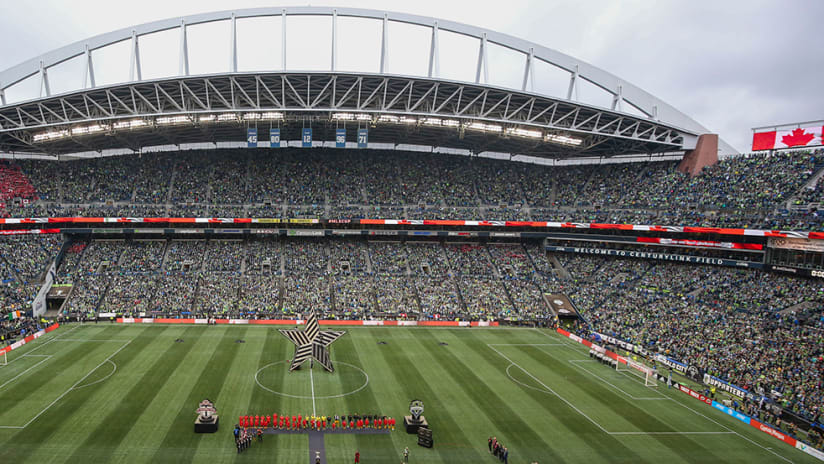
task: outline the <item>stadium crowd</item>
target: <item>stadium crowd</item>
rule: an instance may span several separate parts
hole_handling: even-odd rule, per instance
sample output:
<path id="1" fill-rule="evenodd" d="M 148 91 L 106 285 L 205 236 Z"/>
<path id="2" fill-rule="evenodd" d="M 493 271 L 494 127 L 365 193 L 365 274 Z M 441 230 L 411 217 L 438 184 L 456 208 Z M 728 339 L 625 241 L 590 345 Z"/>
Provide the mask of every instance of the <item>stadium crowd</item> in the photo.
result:
<path id="1" fill-rule="evenodd" d="M 775 399 L 777 404 L 810 420 L 820 422 L 824 401 L 824 314 L 821 309 L 824 302 L 824 282 L 755 271 L 677 264 L 662 264 L 645 261 L 594 256 L 573 256 L 563 261 L 573 280 L 562 283 L 563 290 L 572 296 L 587 324 L 579 329 L 582 335 L 604 334 L 641 346 L 650 352 L 660 353 L 756 394 Z"/>
<path id="2" fill-rule="evenodd" d="M 746 270 L 567 254 L 548 255 L 538 243 L 510 244 L 448 243 L 429 241 L 326 240 L 290 237 L 283 239 L 136 241 L 108 240 L 78 241 L 67 244 L 58 272 L 58 281 L 74 284 L 63 314 L 115 313 L 119 315 L 207 316 L 292 318 L 312 309 L 333 318 L 494 319 L 547 319 L 550 314 L 542 294 L 565 292 L 584 316 L 581 334 L 602 333 L 645 347 L 755 393 L 772 398 L 783 407 L 820 424 L 824 401 L 824 288 L 819 281 Z M 282 151 L 274 154 L 245 151 L 180 153 L 51 163 L 30 160 L 0 164 L 0 184 L 11 186 L 13 196 L 3 199 L 0 214 L 8 216 L 171 216 L 349 218 L 368 217 L 513 220 L 530 219 L 559 221 L 729 226 L 759 228 L 822 229 L 822 217 L 816 213 L 822 183 L 812 178 L 822 167 L 823 150 L 727 158 L 693 179 L 678 173 L 674 162 L 572 166 L 539 166 L 470 157 L 385 152 Z M 32 329 L 33 320 L 8 320 L 8 313 L 29 308 L 43 274 L 60 249 L 61 239 L 53 236 L 0 239 L 0 335 Z"/>
<path id="3" fill-rule="evenodd" d="M 55 162 L 27 160 L 0 165 L 0 185 L 9 185 L 11 198 L 0 201 L 0 216 L 27 217 L 66 216 L 153 217 L 276 217 L 354 219 L 367 217 L 409 219 L 525 220 L 776 228 L 808 230 L 821 227 L 824 217 L 817 214 L 822 182 L 806 186 L 824 164 L 824 150 L 745 155 L 722 160 L 692 179 L 676 170 L 676 161 L 564 166 L 544 166 L 474 157 L 388 151 L 282 150 L 275 153 L 240 150 L 200 151 Z"/>

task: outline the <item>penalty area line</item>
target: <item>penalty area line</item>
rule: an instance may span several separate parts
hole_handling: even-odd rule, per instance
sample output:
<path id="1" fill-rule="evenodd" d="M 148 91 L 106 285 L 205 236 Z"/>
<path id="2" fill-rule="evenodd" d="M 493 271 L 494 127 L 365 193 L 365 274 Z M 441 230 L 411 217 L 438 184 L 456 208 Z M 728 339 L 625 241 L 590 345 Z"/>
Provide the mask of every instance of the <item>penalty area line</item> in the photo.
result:
<path id="1" fill-rule="evenodd" d="M 587 415 L 577 407 L 565 398 L 560 395 L 550 388 L 544 383 L 524 368 L 502 353 L 493 346 L 486 345 L 491 349 L 497 353 L 497 354 L 505 359 L 525 373 L 548 392 L 555 396 L 565 403 L 570 407 L 597 427 L 603 432 L 608 434 L 610 432 Z"/>
<path id="2" fill-rule="evenodd" d="M 738 436 L 756 446 L 764 450 L 769 452 L 784 461 L 791 463 L 795 462 L 779 454 L 772 449 L 764 446 L 725 425 L 690 407 L 680 401 L 680 399 L 676 399 L 670 395 L 670 400 L 700 416 L 718 425 L 724 429 Z M 554 336 L 535 328 L 534 330 L 551 339 L 555 340 Z M 580 347 L 584 345 L 573 342 L 568 347 L 576 346 Z M 566 336 L 561 340 L 567 341 Z"/>
<path id="3" fill-rule="evenodd" d="M 604 383 L 619 391 L 628 397 L 633 400 L 669 400 L 669 398 L 665 396 L 641 397 L 636 397 L 633 395 L 586 368 L 580 365 L 581 362 L 594 362 L 594 360 L 587 359 L 585 360 L 569 360 L 568 362 Z"/>
<path id="4" fill-rule="evenodd" d="M 31 357 L 43 357 L 46 359 L 43 359 L 4 383 L 0 385 L 0 389 L 4 388 L 8 384 L 12 382 L 25 374 L 38 366 L 44 362 L 48 361 L 53 355 L 35 355 Z"/>
<path id="5" fill-rule="evenodd" d="M 81 378 L 48 405 L 22 426 L 0 426 L 0 428 L 13 429 L 20 429 L 25 428 L 33 422 L 69 393 L 78 388 L 78 386 L 98 369 L 105 364 L 111 361 L 111 359 L 130 344 L 132 340 L 129 340 L 119 348 Z"/>

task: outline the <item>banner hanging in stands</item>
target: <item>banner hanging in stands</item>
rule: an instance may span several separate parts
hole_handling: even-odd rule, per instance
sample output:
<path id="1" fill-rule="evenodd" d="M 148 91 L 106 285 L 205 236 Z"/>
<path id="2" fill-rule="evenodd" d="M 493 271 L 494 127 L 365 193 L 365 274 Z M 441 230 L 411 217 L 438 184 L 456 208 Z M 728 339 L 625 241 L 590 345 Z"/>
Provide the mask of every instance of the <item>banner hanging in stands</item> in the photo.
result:
<path id="1" fill-rule="evenodd" d="M 336 145 L 336 148 L 345 148 L 346 146 L 346 129 L 344 128 L 340 128 L 336 129 L 336 137 L 335 141 Z"/>
<path id="2" fill-rule="evenodd" d="M 303 128 L 302 131 L 302 147 L 305 148 L 311 148 L 312 146 L 312 128 Z"/>
<path id="3" fill-rule="evenodd" d="M 247 148 L 257 148 L 258 144 L 257 128 L 247 128 Z"/>
<path id="4" fill-rule="evenodd" d="M 798 127 L 778 130 L 759 132 L 753 132 L 752 151 L 818 146 L 822 145 L 822 133 L 824 129 L 821 124 L 812 126 Z"/>
<path id="5" fill-rule="evenodd" d="M 358 148 L 367 148 L 368 140 L 368 129 L 364 128 L 360 128 L 362 129 L 358 129 L 357 136 L 357 144 Z"/>
<path id="6" fill-rule="evenodd" d="M 280 129 L 278 128 L 273 128 L 269 130 L 270 144 L 270 148 L 280 148 Z"/>

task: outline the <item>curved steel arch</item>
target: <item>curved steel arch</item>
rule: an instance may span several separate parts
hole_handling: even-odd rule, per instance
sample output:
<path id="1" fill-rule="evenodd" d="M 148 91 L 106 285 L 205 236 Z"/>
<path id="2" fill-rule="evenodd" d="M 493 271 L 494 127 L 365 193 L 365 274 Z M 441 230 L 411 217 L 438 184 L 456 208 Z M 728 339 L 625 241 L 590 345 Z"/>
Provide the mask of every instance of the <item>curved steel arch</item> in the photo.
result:
<path id="1" fill-rule="evenodd" d="M 54 153 L 68 153 L 84 149 L 111 149 L 121 142 L 134 149 L 151 144 L 161 127 L 164 140 L 177 143 L 197 140 L 231 141 L 240 134 L 236 123 L 256 123 L 264 114 L 274 115 L 285 124 L 313 121 L 322 126 L 335 127 L 342 116 L 371 125 L 370 141 L 423 144 L 427 141 L 443 146 L 481 151 L 511 151 L 538 156 L 610 156 L 627 154 L 672 152 L 682 150 L 694 136 L 653 120 L 580 105 L 568 101 L 473 84 L 426 78 L 349 73 L 284 73 L 240 73 L 181 77 L 116 85 L 86 90 L 0 108 L 0 150 L 27 152 L 32 148 Z M 579 137 L 580 145 L 550 146 L 554 135 Z M 82 124 L 94 124 L 94 131 L 84 131 Z M 284 128 L 284 136 L 299 136 Z"/>
<path id="2" fill-rule="evenodd" d="M 3 90 L 25 79 L 39 74 L 41 93 L 44 88 L 46 97 L 50 96 L 48 85 L 48 68 L 79 56 L 86 56 L 85 70 L 94 88 L 93 68 L 91 62 L 91 51 L 126 40 L 131 40 L 130 76 L 133 80 L 141 83 L 138 38 L 143 35 L 177 28 L 181 30 L 179 75 L 188 76 L 188 52 L 185 26 L 227 20 L 232 21 L 230 72 L 237 72 L 235 21 L 240 18 L 281 16 L 285 19 L 289 16 L 329 16 L 333 18 L 333 27 L 338 16 L 383 20 L 383 30 L 381 48 L 381 74 L 386 74 L 384 65 L 387 57 L 387 22 L 392 21 L 431 28 L 433 39 L 430 48 L 428 78 L 438 78 L 439 71 L 437 35 L 440 29 L 478 39 L 480 44 L 475 82 L 480 84 L 488 69 L 486 54 L 489 42 L 522 53 L 525 57 L 522 91 L 528 91 L 534 72 L 534 60 L 540 60 L 570 73 L 570 84 L 565 100 L 571 100 L 580 79 L 590 82 L 613 96 L 613 111 L 620 111 L 622 102 L 626 102 L 638 109 L 648 118 L 693 135 L 709 132 L 706 128 L 682 112 L 640 88 L 604 70 L 553 49 L 502 33 L 456 22 L 402 13 L 363 9 L 306 6 L 308 7 L 261 8 L 214 12 L 162 20 L 126 28 L 89 38 L 52 51 L 0 72 L 0 106 L 6 106 Z M 331 72 L 335 72 L 334 33 L 333 35 Z M 285 69 L 285 52 L 282 63 Z"/>

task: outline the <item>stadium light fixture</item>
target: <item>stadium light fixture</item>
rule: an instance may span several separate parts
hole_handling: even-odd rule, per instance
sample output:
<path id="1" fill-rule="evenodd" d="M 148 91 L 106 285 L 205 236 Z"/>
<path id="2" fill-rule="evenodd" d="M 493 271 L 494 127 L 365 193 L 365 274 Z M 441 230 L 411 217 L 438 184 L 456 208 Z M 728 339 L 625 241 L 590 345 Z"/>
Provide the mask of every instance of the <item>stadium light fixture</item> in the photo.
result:
<path id="1" fill-rule="evenodd" d="M 400 122 L 400 118 L 396 116 L 390 115 L 382 115 L 378 118 L 378 122 L 389 123 L 396 123 L 396 124 Z"/>
<path id="2" fill-rule="evenodd" d="M 578 146 L 582 144 L 583 140 L 578 138 L 567 136 L 555 134 L 547 134 L 544 141 L 551 142 L 571 146 Z"/>
<path id="3" fill-rule="evenodd" d="M 519 128 L 507 128 L 505 132 L 507 135 L 511 135 L 515 136 L 528 138 L 537 139 L 543 138 L 543 134 L 539 131 L 535 130 L 531 130 Z"/>
<path id="4" fill-rule="evenodd" d="M 219 122 L 223 122 L 236 121 L 237 119 L 237 115 L 233 113 L 224 113 L 217 116 L 217 121 Z"/>
<path id="5" fill-rule="evenodd" d="M 69 136 L 69 130 L 59 130 L 57 131 L 50 131 L 38 134 L 35 134 L 33 138 L 35 142 L 48 141 L 63 138 Z"/>
<path id="6" fill-rule="evenodd" d="M 115 122 L 112 126 L 113 129 L 130 129 L 141 128 L 146 126 L 145 120 L 139 119 L 134 120 L 122 121 Z"/>
<path id="7" fill-rule="evenodd" d="M 71 129 L 71 133 L 73 136 L 80 135 L 86 135 L 95 133 L 103 131 L 105 128 L 97 124 L 93 125 L 75 127 Z"/>
<path id="8" fill-rule="evenodd" d="M 355 119 L 355 115 L 351 113 L 333 113 L 332 115 L 332 119 L 335 120 L 353 120 Z"/>
<path id="9" fill-rule="evenodd" d="M 192 121 L 186 116 L 173 116 L 169 117 L 159 117 L 155 120 L 158 125 L 174 125 L 186 123 Z"/>
<path id="10" fill-rule="evenodd" d="M 433 118 L 429 117 L 431 118 L 423 118 L 422 121 L 423 125 L 432 126 L 438 126 L 442 125 L 442 120 L 439 118 Z"/>
<path id="11" fill-rule="evenodd" d="M 503 127 L 498 125 L 481 123 L 482 122 L 473 122 L 466 125 L 465 127 L 472 130 L 476 130 L 485 132 L 500 133 L 503 131 Z"/>
<path id="12" fill-rule="evenodd" d="M 199 122 L 203 123 L 206 122 L 211 122 L 215 121 L 216 117 L 215 115 L 205 115 L 199 117 Z"/>

